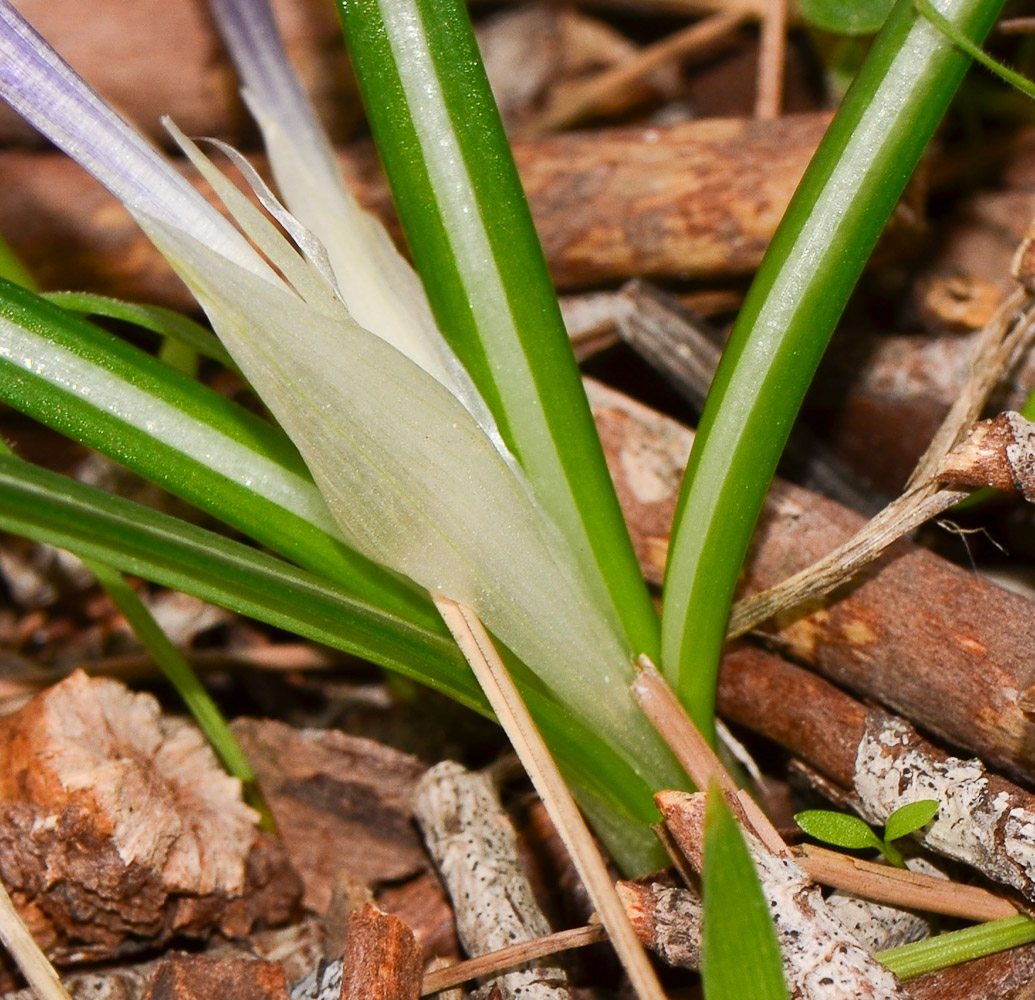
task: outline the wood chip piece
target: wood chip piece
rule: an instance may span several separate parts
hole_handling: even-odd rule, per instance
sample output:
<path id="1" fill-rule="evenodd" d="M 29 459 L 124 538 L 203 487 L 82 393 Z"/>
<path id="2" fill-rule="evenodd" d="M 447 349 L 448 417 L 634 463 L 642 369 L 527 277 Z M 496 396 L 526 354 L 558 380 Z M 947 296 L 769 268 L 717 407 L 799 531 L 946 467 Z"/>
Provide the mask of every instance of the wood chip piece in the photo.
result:
<path id="1" fill-rule="evenodd" d="M 217 959 L 201 955 L 177 954 L 160 962 L 154 972 L 142 1000 L 213 1000 L 217 997 L 231 997 L 235 1000 L 289 1000 L 283 967 L 276 963 L 248 958 Z"/>
<path id="2" fill-rule="evenodd" d="M 231 726 L 250 761 L 273 812 L 290 858 L 305 882 L 304 905 L 313 912 L 327 913 L 336 876 L 345 869 L 354 880 L 366 885 L 409 878 L 427 866 L 423 850 L 412 822 L 412 797 L 425 767 L 415 758 L 371 740 L 332 730 L 300 730 L 270 720 L 238 719 Z"/>
<path id="3" fill-rule="evenodd" d="M 411 930 L 397 917 L 387 914 L 371 903 L 366 903 L 349 916 L 343 968 L 341 1000 L 416 1000 L 420 995 L 423 966 L 421 950 Z"/>
<path id="4" fill-rule="evenodd" d="M 222 927 L 230 933 L 246 933 L 257 920 L 283 920 L 289 915 L 301 888 L 278 846 L 257 834 L 255 813 L 242 802 L 239 782 L 226 775 L 200 731 L 181 719 L 163 716 L 153 696 L 132 693 L 112 679 L 89 679 L 79 671 L 0 722 L 0 872 L 24 918 L 52 959 L 67 961 L 111 956 L 136 942 L 161 941 L 177 933 L 198 934 Z"/>

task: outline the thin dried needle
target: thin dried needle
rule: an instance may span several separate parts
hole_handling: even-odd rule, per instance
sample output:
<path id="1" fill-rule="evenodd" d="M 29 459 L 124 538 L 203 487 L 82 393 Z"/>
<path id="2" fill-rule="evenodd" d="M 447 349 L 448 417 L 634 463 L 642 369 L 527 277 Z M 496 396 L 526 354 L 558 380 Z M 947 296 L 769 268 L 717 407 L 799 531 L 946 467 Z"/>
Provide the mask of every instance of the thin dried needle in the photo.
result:
<path id="1" fill-rule="evenodd" d="M 438 968 L 425 975 L 421 990 L 421 996 L 434 994 L 477 978 L 492 976 L 511 967 L 564 951 L 585 946 L 605 940 L 609 934 L 601 924 L 591 924 L 578 928 L 574 928 L 513 945 L 467 960 Z"/>
<path id="2" fill-rule="evenodd" d="M 693 723 L 665 680 L 646 656 L 641 656 L 638 664 L 640 671 L 632 686 L 632 692 L 641 708 L 682 765 L 698 788 L 706 788 L 716 781 L 736 816 L 755 832 L 766 848 L 776 856 L 789 857 L 788 848 L 770 821 L 747 793 L 738 788 L 718 757 Z"/>
<path id="3" fill-rule="evenodd" d="M 727 35 L 753 17 L 748 11 L 718 13 L 693 24 L 644 49 L 635 56 L 587 81 L 570 92 L 564 101 L 548 112 L 532 119 L 522 131 L 530 134 L 561 129 L 572 124 L 595 110 L 611 96 L 620 93 L 632 83 L 658 68 L 708 46 Z"/>
<path id="4" fill-rule="evenodd" d="M 965 885 L 918 872 L 878 864 L 812 845 L 804 845 L 794 859 L 814 881 L 872 900 L 895 906 L 981 922 L 1015 916 L 1019 909 L 1008 900 L 979 887 Z"/>
<path id="5" fill-rule="evenodd" d="M 53 967 L 33 938 L 27 927 L 15 908 L 5 887 L 0 882 L 0 939 L 33 990 L 41 1000 L 72 1000 Z"/>
<path id="6" fill-rule="evenodd" d="M 782 110 L 786 52 L 788 5 L 787 0 L 768 0 L 766 14 L 762 21 L 755 110 L 755 117 L 760 120 L 773 120 L 779 117 Z"/>
<path id="7" fill-rule="evenodd" d="M 533 783 L 565 845 L 618 955 L 640 1000 L 665 1000 L 665 995 L 643 947 L 636 935 L 597 848 L 563 779 L 483 625 L 472 610 L 445 597 L 435 595 L 436 606 L 457 642 Z"/>

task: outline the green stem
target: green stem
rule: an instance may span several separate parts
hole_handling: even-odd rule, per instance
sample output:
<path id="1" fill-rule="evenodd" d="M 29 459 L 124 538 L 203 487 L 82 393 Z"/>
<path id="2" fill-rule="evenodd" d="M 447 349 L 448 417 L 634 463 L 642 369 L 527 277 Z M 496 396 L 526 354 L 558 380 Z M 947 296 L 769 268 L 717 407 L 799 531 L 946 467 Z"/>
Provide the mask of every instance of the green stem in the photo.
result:
<path id="1" fill-rule="evenodd" d="M 912 0 L 898 0 L 816 154 L 772 242 L 731 335 L 703 413 L 677 509 L 665 582 L 662 643 L 664 670 L 702 731 L 714 738 L 715 681 L 728 612 L 740 568 L 777 463 L 805 393 L 834 328 L 885 223 L 969 65 L 969 58 L 915 10 Z M 971 38 L 982 39 L 998 15 L 1003 0 L 953 0 L 944 4 L 946 16 Z"/>
<path id="2" fill-rule="evenodd" d="M 1035 941 L 1035 923 L 1027 916 L 1019 916 L 993 921 L 938 935 L 929 939 L 878 953 L 876 957 L 903 981 Z"/>

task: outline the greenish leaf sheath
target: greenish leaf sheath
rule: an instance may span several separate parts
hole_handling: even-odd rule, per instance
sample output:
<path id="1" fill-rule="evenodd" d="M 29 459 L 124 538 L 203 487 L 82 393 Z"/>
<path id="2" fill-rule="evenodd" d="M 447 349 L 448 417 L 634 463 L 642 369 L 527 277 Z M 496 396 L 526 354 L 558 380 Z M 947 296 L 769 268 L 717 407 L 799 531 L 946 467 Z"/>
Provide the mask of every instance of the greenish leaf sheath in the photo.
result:
<path id="1" fill-rule="evenodd" d="M 662 668 L 701 730 L 713 740 L 715 683 L 727 617 L 738 574 L 783 446 L 832 331 L 884 225 L 970 63 L 967 56 L 916 11 L 911 0 L 898 0 L 815 156 L 769 248 L 730 337 L 704 409 L 675 516 L 665 583 L 662 631 Z M 1001 10 L 1001 0 L 946 0 L 942 12 L 970 37 L 982 40 Z"/>
<path id="2" fill-rule="evenodd" d="M 632 654 L 657 652 L 657 623 L 611 484 L 540 246 L 472 34 L 466 10 L 460 0 L 342 0 L 339 10 L 375 137 L 407 238 L 438 323 L 488 404 L 505 439 L 534 484 L 538 497 L 573 547 L 588 585 L 614 610 Z"/>
<path id="3" fill-rule="evenodd" d="M 742 834 L 719 789 L 714 786 L 708 792 L 704 847 L 701 968 L 705 1000 L 789 1000 L 779 946 L 759 880 Z"/>

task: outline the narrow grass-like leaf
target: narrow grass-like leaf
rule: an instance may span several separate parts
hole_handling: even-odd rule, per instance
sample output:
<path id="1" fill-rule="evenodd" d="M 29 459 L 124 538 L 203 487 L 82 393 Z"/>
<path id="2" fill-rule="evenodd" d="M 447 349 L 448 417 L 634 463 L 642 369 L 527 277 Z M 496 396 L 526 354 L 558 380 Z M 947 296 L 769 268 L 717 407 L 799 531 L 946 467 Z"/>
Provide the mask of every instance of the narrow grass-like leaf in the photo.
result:
<path id="1" fill-rule="evenodd" d="M 465 7 L 457 0 L 351 0 L 338 5 L 369 117 L 408 240 L 438 322 L 491 409 L 505 440 L 529 475 L 539 497 L 577 553 L 585 580 L 615 609 L 631 653 L 655 655 L 658 625 L 611 484 L 545 263 L 473 37 Z"/>
<path id="2" fill-rule="evenodd" d="M 1035 941 L 1035 924 L 1029 916 L 1020 915 L 985 923 L 942 934 L 917 942 L 878 953 L 876 957 L 903 981 Z"/>
<path id="3" fill-rule="evenodd" d="M 234 371 L 235 367 L 229 355 L 213 334 L 198 323 L 178 312 L 159 306 L 130 302 L 99 294 L 80 292 L 45 292 L 43 297 L 69 312 L 118 320 L 178 341 L 205 357 Z"/>
<path id="4" fill-rule="evenodd" d="M 855 816 L 830 810 L 807 810 L 795 814 L 794 819 L 798 826 L 807 834 L 823 842 L 849 849 L 864 849 L 871 848 L 883 851 L 884 844 L 864 821 Z"/>
<path id="5" fill-rule="evenodd" d="M 411 587 L 347 547 L 298 453 L 282 433 L 247 411 L 106 332 L 13 285 L 0 283 L 0 400 L 107 455 L 309 569 L 350 586 L 368 600 L 447 635 L 429 601 Z"/>
<path id="6" fill-rule="evenodd" d="M 9 455 L 0 455 L 0 529 L 16 533 L 184 592 L 402 673 L 486 715 L 489 709 L 466 664 L 438 618 L 433 629 L 391 613 L 341 587 L 232 540 L 37 467 Z M 547 694 L 540 681 L 517 662 L 508 664 L 522 688 L 522 693 L 601 836 L 627 872 L 641 874 L 661 866 L 663 857 L 648 827 L 658 817 L 651 800 L 652 788 L 600 733 L 581 724 Z"/>
<path id="7" fill-rule="evenodd" d="M 701 966 L 705 1000 L 789 1000 L 777 938 L 756 871 L 742 834 L 718 787 L 714 785 L 708 791 L 702 875 L 703 902 Z"/>
<path id="8" fill-rule="evenodd" d="M 914 9 L 912 0 L 898 0 L 813 160 L 769 248 L 730 337 L 704 409 L 676 511 L 664 590 L 662 668 L 701 729 L 714 740 L 715 681 L 729 607 L 741 564 L 787 435 L 838 318 L 884 225 L 969 64 L 969 58 Z M 1001 0 L 949 0 L 942 12 L 971 38 L 982 40 L 1001 10 Z"/>
<path id="9" fill-rule="evenodd" d="M 891 813 L 885 825 L 884 836 L 885 841 L 890 842 L 901 838 L 915 832 L 923 827 L 934 818 L 939 809 L 939 801 L 932 799 L 924 799 L 903 805 Z"/>

